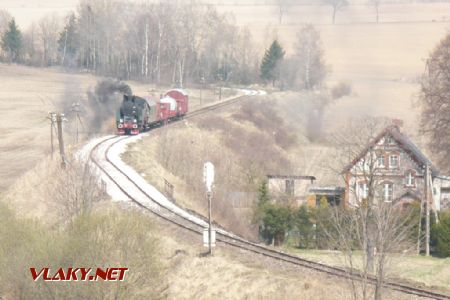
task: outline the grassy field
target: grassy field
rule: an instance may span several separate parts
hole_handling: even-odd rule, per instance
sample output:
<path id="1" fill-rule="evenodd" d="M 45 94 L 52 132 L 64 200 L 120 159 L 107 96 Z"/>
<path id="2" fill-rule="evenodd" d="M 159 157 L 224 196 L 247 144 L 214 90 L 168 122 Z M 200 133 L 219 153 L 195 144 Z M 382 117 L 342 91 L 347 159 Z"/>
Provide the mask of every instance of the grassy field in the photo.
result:
<path id="1" fill-rule="evenodd" d="M 92 75 L 77 75 L 60 73 L 50 69 L 42 69 L 0 64 L 0 81 L 2 85 L 0 92 L 0 110 L 2 114 L 0 125 L 2 136 L 0 143 L 1 154 L 0 159 L 0 192 L 16 180 L 22 174 L 30 168 L 45 155 L 50 153 L 50 122 L 46 118 L 50 111 L 58 110 L 64 97 L 71 97 L 74 101 L 84 94 L 88 87 L 95 84 L 96 80 Z M 70 85 L 77 85 L 78 89 L 69 95 L 66 88 Z"/>
<path id="2" fill-rule="evenodd" d="M 422 284 L 429 287 L 438 287 L 450 291 L 450 258 L 443 259 L 433 257 L 402 255 L 393 255 L 387 263 L 387 277 L 395 279 L 398 278 L 409 281 Z M 289 247 L 284 249 L 304 258 L 323 263 L 335 266 L 346 267 L 345 259 L 340 252 L 323 250 L 307 250 Z M 356 262 L 360 261 L 361 257 L 361 253 L 356 253 L 355 256 Z"/>

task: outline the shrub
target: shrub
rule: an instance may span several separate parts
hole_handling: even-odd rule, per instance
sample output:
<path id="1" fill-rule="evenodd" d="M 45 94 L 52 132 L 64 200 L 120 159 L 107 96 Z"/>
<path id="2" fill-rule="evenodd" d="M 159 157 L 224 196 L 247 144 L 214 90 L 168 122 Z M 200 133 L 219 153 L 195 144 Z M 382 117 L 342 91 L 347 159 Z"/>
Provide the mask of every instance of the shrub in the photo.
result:
<path id="1" fill-rule="evenodd" d="M 270 203 L 265 205 L 264 210 L 264 214 L 262 220 L 264 230 L 268 233 L 270 238 L 274 240 L 274 245 L 279 246 L 283 244 L 285 237 L 286 233 L 293 227 L 293 220 L 292 211 L 289 207 L 277 204 Z"/>
<path id="2" fill-rule="evenodd" d="M 298 247 L 306 249 L 313 247 L 314 237 L 314 229 L 310 211 L 308 209 L 305 205 L 301 205 L 295 214 L 294 220 L 295 226 L 300 236 L 299 243 Z"/>
<path id="3" fill-rule="evenodd" d="M 434 254 L 439 257 L 450 257 L 450 210 L 445 211 L 439 214 L 439 223 L 434 223 L 431 229 L 431 242 L 434 247 Z"/>
<path id="4" fill-rule="evenodd" d="M 287 232 L 293 228 L 294 220 L 292 209 L 288 206 L 277 204 L 271 202 L 267 187 L 267 182 L 263 181 L 259 187 L 258 204 L 255 210 L 254 219 L 256 222 L 260 223 L 260 238 L 269 244 L 273 241 L 275 246 L 283 244 Z"/>
<path id="5" fill-rule="evenodd" d="M 0 298 L 15 299 L 50 299 L 54 298 L 75 299 L 110 299 L 114 298 L 127 299 L 153 299 L 160 298 L 165 284 L 162 275 L 163 270 L 157 258 L 160 253 L 158 240 L 152 235 L 152 225 L 148 217 L 140 213 L 113 211 L 106 213 L 83 214 L 76 217 L 67 226 L 52 230 L 44 227 L 41 223 L 17 218 L 12 210 L 0 202 Z M 62 283 L 57 284 L 40 281 L 34 282 L 31 278 L 29 267 L 39 268 L 50 267 L 51 271 L 72 266 L 92 268 L 101 267 L 125 267 L 129 268 L 126 279 L 122 282 L 70 283 L 66 284 Z"/>

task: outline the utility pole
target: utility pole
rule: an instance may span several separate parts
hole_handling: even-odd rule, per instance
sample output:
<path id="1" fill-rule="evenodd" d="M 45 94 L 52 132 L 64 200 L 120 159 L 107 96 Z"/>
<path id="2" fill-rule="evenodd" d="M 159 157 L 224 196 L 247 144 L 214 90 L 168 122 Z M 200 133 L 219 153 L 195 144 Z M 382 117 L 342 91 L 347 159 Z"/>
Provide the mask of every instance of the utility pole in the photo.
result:
<path id="1" fill-rule="evenodd" d="M 212 208 L 211 204 L 212 196 L 212 192 L 208 191 L 207 193 L 208 203 L 208 221 L 209 225 L 208 230 L 208 241 L 209 255 L 212 256 L 212 227 L 211 212 Z"/>
<path id="2" fill-rule="evenodd" d="M 76 116 L 75 115 L 76 121 L 76 141 L 77 145 L 79 141 L 79 126 L 78 122 L 82 123 L 79 115 L 80 111 L 80 103 L 78 102 L 74 102 L 72 105 L 71 112 L 75 112 Z"/>
<path id="3" fill-rule="evenodd" d="M 60 113 L 56 115 L 56 119 L 58 132 L 58 138 L 60 154 L 62 161 L 61 165 L 62 165 L 63 168 L 65 168 L 67 163 L 66 160 L 64 148 L 63 134 L 62 129 L 62 124 L 64 116 L 65 115 Z"/>
<path id="4" fill-rule="evenodd" d="M 430 168 L 429 164 L 426 165 L 425 176 L 425 190 L 424 188 L 425 198 L 426 218 L 426 256 L 430 256 L 430 211 L 429 190 L 429 179 L 428 181 Z"/>
<path id="5" fill-rule="evenodd" d="M 46 118 L 49 119 L 51 123 L 50 124 L 50 133 L 51 151 L 51 157 L 53 160 L 54 146 L 53 139 L 54 125 L 56 121 L 56 113 L 52 112 L 49 112 L 49 116 Z"/>
<path id="6" fill-rule="evenodd" d="M 212 221 L 211 217 L 212 203 L 212 189 L 214 181 L 214 165 L 210 162 L 206 162 L 204 165 L 204 182 L 206 186 L 207 195 L 208 201 L 208 247 L 209 250 L 208 253 L 211 257 L 212 255 Z"/>
<path id="7" fill-rule="evenodd" d="M 424 197 L 422 197 L 420 205 L 419 221 L 418 228 L 417 248 L 417 255 L 420 255 L 421 245 L 421 239 L 422 229 L 421 231 L 422 225 L 422 219 L 424 203 Z"/>
<path id="8" fill-rule="evenodd" d="M 204 76 L 202 76 L 201 79 L 200 95 L 200 106 L 202 106 L 202 91 L 204 86 L 205 80 Z"/>

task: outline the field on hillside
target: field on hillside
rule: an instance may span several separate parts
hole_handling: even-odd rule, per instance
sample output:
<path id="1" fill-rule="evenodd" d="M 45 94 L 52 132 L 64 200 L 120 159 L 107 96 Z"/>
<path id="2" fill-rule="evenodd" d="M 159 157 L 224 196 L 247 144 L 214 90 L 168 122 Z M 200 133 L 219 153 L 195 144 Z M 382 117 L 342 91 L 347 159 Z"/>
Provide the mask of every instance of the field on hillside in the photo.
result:
<path id="1" fill-rule="evenodd" d="M 1 154 L 0 159 L 0 191 L 3 191 L 22 174 L 30 168 L 45 155 L 50 154 L 50 122 L 47 118 L 49 111 L 56 111 L 61 107 L 64 97 L 77 101 L 81 95 L 84 95 L 88 87 L 95 84 L 96 80 L 93 76 L 85 75 L 63 74 L 50 69 L 42 69 L 0 64 L 0 81 L 3 87 L 0 91 L 0 110 L 2 114 L 0 125 L 2 136 L 0 143 Z M 78 88 L 69 90 L 69 86 L 75 86 Z M 55 151 L 58 145 L 55 141 Z"/>
<path id="2" fill-rule="evenodd" d="M 0 127 L 2 134 L 0 141 L 0 192 L 9 186 L 21 175 L 50 153 L 50 122 L 47 118 L 49 112 L 53 111 L 69 113 L 70 105 L 74 102 L 81 102 L 81 117 L 84 122 L 80 127 L 82 138 L 94 131 L 84 119 L 89 110 L 86 106 L 87 90 L 94 90 L 96 83 L 104 78 L 86 74 L 73 74 L 46 68 L 34 68 L 22 66 L 0 64 L 0 81 L 2 85 L 0 92 L 0 110 L 2 114 L 0 121 Z M 157 87 L 137 82 L 127 82 L 131 87 L 134 93 L 141 96 L 152 94 L 157 97 L 170 87 Z M 64 122 L 65 130 L 65 142 L 68 149 L 75 145 L 76 141 L 73 123 L 75 119 L 68 117 L 68 122 Z M 201 93 L 203 105 L 218 100 L 218 95 L 215 90 L 203 89 Z M 191 96 L 191 108 L 196 109 L 200 104 L 200 90 L 187 89 Z M 115 117 L 111 115 L 111 123 L 103 133 L 114 133 L 114 123 Z M 56 153 L 58 153 L 58 144 L 55 136 L 54 147 Z M 226 91 L 225 96 L 230 93 Z"/>
<path id="3" fill-rule="evenodd" d="M 287 11 L 282 24 L 279 26 L 276 6 L 222 6 L 220 10 L 235 13 L 237 23 L 247 25 L 259 45 L 262 53 L 274 38 L 278 38 L 289 54 L 295 46 L 296 33 L 303 23 L 312 22 L 321 33 L 326 61 L 330 67 L 329 86 L 342 81 L 352 85 L 352 94 L 333 105 L 329 111 L 331 123 L 341 122 L 353 116 L 367 115 L 384 116 L 404 119 L 406 127 L 410 133 L 417 134 L 418 125 L 418 108 L 415 104 L 419 87 L 416 81 L 425 69 L 425 61 L 429 53 L 450 29 L 450 3 L 436 3 L 432 4 L 392 4 L 382 5 L 380 9 L 380 23 L 376 25 L 373 7 L 365 5 L 357 5 L 351 6 L 338 13 L 336 25 L 330 25 L 331 12 L 328 6 L 300 6 L 292 7 Z"/>

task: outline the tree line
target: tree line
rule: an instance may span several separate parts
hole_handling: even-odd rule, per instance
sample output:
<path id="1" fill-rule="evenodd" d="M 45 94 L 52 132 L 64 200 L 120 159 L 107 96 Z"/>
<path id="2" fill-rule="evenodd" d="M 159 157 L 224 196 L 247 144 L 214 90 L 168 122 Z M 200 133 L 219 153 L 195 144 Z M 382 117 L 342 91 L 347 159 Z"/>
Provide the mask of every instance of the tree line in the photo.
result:
<path id="1" fill-rule="evenodd" d="M 197 2 L 183 3 L 169 1 L 156 4 L 138 4 L 121 1 L 89 1 L 81 0 L 77 10 L 62 20 L 55 15 L 49 15 L 44 17 L 24 32 L 20 30 L 12 17 L 4 11 L 0 20 L 7 20 L 6 28 L 4 22 L 0 22 L 2 37 L 2 61 L 21 63 L 36 66 L 48 66 L 59 65 L 71 69 L 85 70 L 99 75 L 112 76 L 123 79 L 144 79 L 150 82 L 173 82 L 182 85 L 185 81 L 194 82 L 213 82 L 220 81 L 246 84 L 254 81 L 257 76 L 258 61 L 249 31 L 238 27 L 230 16 L 218 13 L 214 6 L 199 4 Z"/>
<path id="2" fill-rule="evenodd" d="M 311 24 L 301 28 L 294 54 L 288 57 L 283 57 L 285 52 L 276 40 L 266 51 L 265 56 L 261 58 L 249 30 L 236 26 L 232 16 L 218 13 L 214 6 L 201 4 L 194 1 L 189 4 L 169 1 L 156 4 L 138 4 L 121 1 L 91 1 L 81 0 L 77 10 L 62 19 L 54 14 L 45 16 L 24 31 L 20 29 L 11 15 L 5 11 L 0 11 L 0 26 L 1 42 L 0 61 L 45 67 L 52 66 L 61 66 L 69 70 L 84 71 L 125 80 L 133 79 L 154 83 L 168 83 L 180 86 L 190 83 L 202 84 L 206 83 L 239 84 L 246 85 L 263 81 L 282 88 L 311 88 L 319 86 L 325 77 L 326 73 L 319 33 Z M 279 50 L 279 54 L 272 52 Z"/>

